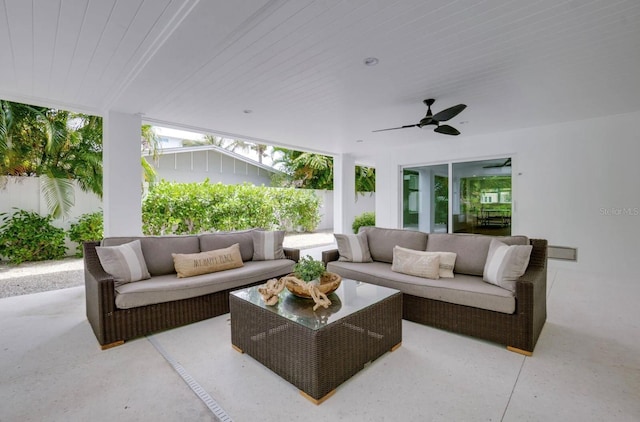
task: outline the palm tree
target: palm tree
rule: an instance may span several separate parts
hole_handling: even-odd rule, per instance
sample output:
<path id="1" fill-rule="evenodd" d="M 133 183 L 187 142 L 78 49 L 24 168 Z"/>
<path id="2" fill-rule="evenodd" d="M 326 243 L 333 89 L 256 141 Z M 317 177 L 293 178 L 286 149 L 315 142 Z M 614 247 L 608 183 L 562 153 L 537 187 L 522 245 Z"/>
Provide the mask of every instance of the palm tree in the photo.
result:
<path id="1" fill-rule="evenodd" d="M 40 176 L 43 182 L 42 189 L 49 211 L 54 218 L 68 215 L 70 209 L 75 203 L 73 182 L 76 181 L 82 190 L 94 192 L 97 196 L 102 196 L 102 121 L 99 117 L 73 113 L 66 111 L 0 100 L 0 173 L 6 175 Z"/>
<path id="2" fill-rule="evenodd" d="M 292 185 L 296 187 L 312 189 L 322 189 L 333 190 L 333 158 L 323 155 L 297 151 L 277 147 L 273 149 L 276 156 L 273 161 L 274 166 L 280 166 L 285 173 L 289 175 L 289 180 L 281 181 L 275 181 L 283 185 Z M 372 167 L 356 166 L 355 171 L 355 180 L 356 192 L 375 192 L 375 169 Z"/>

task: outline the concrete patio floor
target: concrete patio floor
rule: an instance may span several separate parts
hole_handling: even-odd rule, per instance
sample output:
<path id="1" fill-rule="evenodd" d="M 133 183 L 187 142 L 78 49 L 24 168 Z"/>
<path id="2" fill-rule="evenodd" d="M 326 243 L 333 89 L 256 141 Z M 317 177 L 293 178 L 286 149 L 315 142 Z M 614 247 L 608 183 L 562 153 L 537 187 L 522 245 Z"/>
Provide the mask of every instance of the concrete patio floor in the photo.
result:
<path id="1" fill-rule="evenodd" d="M 640 296 L 640 284 L 634 279 L 614 279 L 550 268 L 548 280 L 548 319 L 532 358 L 518 355 L 499 345 L 404 321 L 402 347 L 377 359 L 337 389 L 336 394 L 317 407 L 299 395 L 297 389 L 248 356 L 231 349 L 228 314 L 133 341 L 101 352 L 85 316 L 83 286 L 0 299 L 0 421 L 210 421 L 218 418 L 187 385 L 166 358 L 179 365 L 215 402 L 230 421 L 469 421 L 579 421 L 640 421 L 640 330 L 636 298 Z M 304 251 L 317 256 L 323 248 Z"/>

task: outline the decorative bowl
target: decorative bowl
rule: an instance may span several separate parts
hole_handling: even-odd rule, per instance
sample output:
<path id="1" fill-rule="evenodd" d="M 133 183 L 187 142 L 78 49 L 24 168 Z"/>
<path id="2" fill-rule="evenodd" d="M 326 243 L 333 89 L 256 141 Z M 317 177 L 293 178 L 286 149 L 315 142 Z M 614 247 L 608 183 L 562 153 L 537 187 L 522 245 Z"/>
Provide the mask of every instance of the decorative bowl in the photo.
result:
<path id="1" fill-rule="evenodd" d="M 340 286 L 342 278 L 338 274 L 329 272 L 325 272 L 323 276 L 321 277 L 320 282 L 317 286 L 319 291 L 327 295 L 333 292 Z M 294 295 L 303 298 L 311 299 L 311 296 L 301 287 L 294 283 L 287 281 L 285 285 L 290 292 Z M 285 277 L 295 277 L 294 274 L 290 274 Z"/>

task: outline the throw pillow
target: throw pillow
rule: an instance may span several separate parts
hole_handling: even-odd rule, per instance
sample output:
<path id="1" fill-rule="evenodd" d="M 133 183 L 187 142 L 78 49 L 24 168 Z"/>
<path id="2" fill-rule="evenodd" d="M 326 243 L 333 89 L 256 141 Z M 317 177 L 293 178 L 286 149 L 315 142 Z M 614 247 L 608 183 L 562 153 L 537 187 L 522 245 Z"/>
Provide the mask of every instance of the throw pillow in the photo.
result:
<path id="1" fill-rule="evenodd" d="M 283 246 L 285 231 L 256 231 L 258 230 L 252 232 L 254 250 L 253 259 L 255 261 L 259 261 L 281 259 L 285 258 Z"/>
<path id="2" fill-rule="evenodd" d="M 395 246 L 393 250 L 393 258 L 391 270 L 393 271 L 425 278 L 434 279 L 439 279 L 440 256 L 436 254 L 399 247 Z"/>
<path id="3" fill-rule="evenodd" d="M 483 280 L 489 283 L 499 286 L 508 290 L 515 291 L 516 285 L 516 280 L 524 274 L 528 265 L 532 249 L 532 245 L 514 245 L 510 246 L 496 239 L 492 239 L 490 245 L 487 260 L 484 269 Z"/>
<path id="4" fill-rule="evenodd" d="M 350 262 L 356 262 L 360 263 L 367 262 L 372 262 L 372 258 L 369 250 L 366 233 L 363 232 L 358 234 L 333 234 L 337 242 L 339 257 L 339 261 Z"/>
<path id="5" fill-rule="evenodd" d="M 454 274 L 453 272 L 455 265 L 457 254 L 453 252 L 425 252 L 428 254 L 434 254 L 440 256 L 439 273 L 439 278 L 454 278 Z"/>
<path id="6" fill-rule="evenodd" d="M 96 251 L 101 264 L 105 271 L 113 277 L 115 282 L 115 286 L 119 286 L 128 283 L 151 278 L 145 260 L 142 252 L 140 239 L 131 242 L 116 246 L 100 246 L 96 247 Z"/>
<path id="7" fill-rule="evenodd" d="M 178 278 L 182 278 L 242 267 L 243 265 L 239 244 L 237 243 L 227 248 L 191 254 L 172 254 L 174 265 Z"/>

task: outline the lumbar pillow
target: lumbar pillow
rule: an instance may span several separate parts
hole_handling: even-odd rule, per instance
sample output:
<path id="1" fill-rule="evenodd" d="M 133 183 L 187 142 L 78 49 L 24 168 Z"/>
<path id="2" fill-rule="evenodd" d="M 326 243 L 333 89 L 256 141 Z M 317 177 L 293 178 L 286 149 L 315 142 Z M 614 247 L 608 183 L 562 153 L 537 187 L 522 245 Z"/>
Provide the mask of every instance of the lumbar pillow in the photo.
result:
<path id="1" fill-rule="evenodd" d="M 425 278 L 438 279 L 439 277 L 440 256 L 436 254 L 399 247 L 395 246 L 393 250 L 393 258 L 391 270 L 393 271 Z"/>
<path id="2" fill-rule="evenodd" d="M 532 249 L 532 245 L 514 245 L 510 246 L 496 239 L 492 239 L 490 245 L 487 260 L 484 269 L 483 280 L 489 283 L 497 285 L 508 290 L 515 291 L 516 285 L 515 281 L 524 274 L 528 265 Z"/>
<path id="3" fill-rule="evenodd" d="M 239 244 L 237 243 L 227 248 L 191 254 L 172 254 L 176 271 L 178 278 L 182 278 L 242 267 L 243 265 Z"/>
<path id="4" fill-rule="evenodd" d="M 440 259 L 439 268 L 439 278 L 454 278 L 454 274 L 453 272 L 455 265 L 457 254 L 453 252 L 426 252 L 426 254 L 431 254 L 438 255 Z"/>
<path id="5" fill-rule="evenodd" d="M 114 277 L 115 286 L 119 286 L 126 283 L 138 281 L 150 278 L 150 274 L 147 268 L 145 260 L 142 252 L 140 240 L 136 240 L 131 242 L 116 246 L 100 246 L 96 247 L 96 251 L 101 264 L 105 271 Z"/>
<path id="6" fill-rule="evenodd" d="M 350 262 L 372 262 L 372 258 L 369 250 L 366 233 L 362 232 L 358 234 L 333 234 L 337 242 L 339 255 L 339 261 Z"/>
<path id="7" fill-rule="evenodd" d="M 254 261 L 258 261 L 280 259 L 284 259 L 285 257 L 283 246 L 285 231 L 253 231 L 252 233 L 254 250 L 253 259 Z"/>

